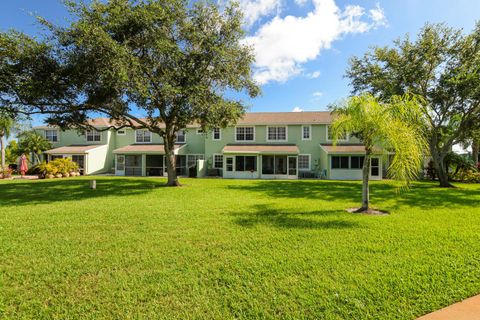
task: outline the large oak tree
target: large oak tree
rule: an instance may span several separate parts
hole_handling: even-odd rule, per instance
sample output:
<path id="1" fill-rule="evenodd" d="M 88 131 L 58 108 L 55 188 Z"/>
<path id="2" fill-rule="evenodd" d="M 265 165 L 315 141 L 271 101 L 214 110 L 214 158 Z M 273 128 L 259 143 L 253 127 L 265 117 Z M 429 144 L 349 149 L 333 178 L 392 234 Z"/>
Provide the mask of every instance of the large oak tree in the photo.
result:
<path id="1" fill-rule="evenodd" d="M 66 27 L 57 26 L 41 19 L 41 23 L 50 31 L 45 42 L 38 42 L 23 35 L 19 39 L 11 34 L 3 34 L 4 47 L 9 47 L 5 66 L 0 67 L 0 91 L 13 109 L 26 113 L 49 113 L 48 122 L 62 127 L 85 129 L 87 118 L 96 115 L 105 115 L 112 119 L 112 127 L 144 128 L 161 136 L 164 142 L 169 185 L 179 185 L 175 169 L 174 145 L 177 132 L 194 122 L 206 129 L 214 127 L 222 127 L 235 122 L 247 109 L 242 100 L 229 97 L 232 91 L 245 93 L 252 98 L 259 94 L 259 88 L 252 79 L 251 66 L 254 60 L 252 49 L 243 44 L 242 14 L 235 2 L 221 8 L 211 2 L 201 1 L 190 4 L 185 0 L 111 0 L 106 2 L 94 1 L 89 4 L 67 3 L 74 17 L 73 22 Z M 27 64 L 37 59 L 41 62 L 40 66 Z"/>
<path id="2" fill-rule="evenodd" d="M 453 145 L 460 142 L 472 125 L 479 122 L 480 106 L 480 23 L 476 27 L 472 33 L 466 35 L 460 30 L 456 30 L 441 24 L 431 25 L 427 24 L 419 33 L 415 41 L 407 36 L 394 42 L 393 47 L 374 47 L 362 57 L 355 57 L 351 59 L 347 75 L 353 86 L 354 93 L 369 92 L 382 99 L 387 100 L 392 96 L 412 93 L 421 96 L 424 101 L 424 114 L 427 120 L 429 128 L 429 144 L 431 153 L 441 185 L 445 187 L 451 186 L 448 179 L 445 157 Z"/>

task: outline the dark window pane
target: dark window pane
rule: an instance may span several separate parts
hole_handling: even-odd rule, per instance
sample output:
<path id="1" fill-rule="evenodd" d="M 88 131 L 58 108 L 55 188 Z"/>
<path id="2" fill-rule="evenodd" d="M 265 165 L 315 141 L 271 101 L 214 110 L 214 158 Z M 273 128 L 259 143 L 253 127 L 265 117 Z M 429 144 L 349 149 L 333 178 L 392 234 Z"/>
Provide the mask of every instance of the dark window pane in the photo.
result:
<path id="1" fill-rule="evenodd" d="M 287 174 L 287 157 L 285 156 L 276 156 L 275 159 L 275 174 L 283 174 L 283 175 Z"/>
<path id="2" fill-rule="evenodd" d="M 243 156 L 236 156 L 235 159 L 235 170 L 238 171 L 244 171 L 245 163 L 245 157 Z"/>
<path id="3" fill-rule="evenodd" d="M 263 156 L 262 159 L 262 174 L 273 174 L 274 172 L 274 156 Z"/>
<path id="4" fill-rule="evenodd" d="M 340 168 L 343 169 L 348 169 L 349 167 L 349 158 L 347 156 L 344 156 L 340 157 Z"/>
<path id="5" fill-rule="evenodd" d="M 361 169 L 363 167 L 364 157 L 365 156 L 352 156 L 351 159 L 351 168 L 354 169 Z"/>
<path id="6" fill-rule="evenodd" d="M 377 158 L 372 158 L 371 161 L 371 166 L 378 166 L 379 164 L 379 159 Z"/>
<path id="7" fill-rule="evenodd" d="M 254 156 L 246 156 L 245 159 L 245 171 L 256 171 L 256 157 Z"/>
<path id="8" fill-rule="evenodd" d="M 340 167 L 340 157 L 338 156 L 332 156 L 332 169 L 339 169 Z"/>

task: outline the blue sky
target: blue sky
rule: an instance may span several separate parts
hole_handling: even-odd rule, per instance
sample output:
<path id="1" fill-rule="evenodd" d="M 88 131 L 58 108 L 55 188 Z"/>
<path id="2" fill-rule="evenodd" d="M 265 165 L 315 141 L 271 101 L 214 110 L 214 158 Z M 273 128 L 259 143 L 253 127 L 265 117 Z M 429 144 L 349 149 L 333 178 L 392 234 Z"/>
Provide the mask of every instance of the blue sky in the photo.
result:
<path id="1" fill-rule="evenodd" d="M 413 37 L 426 22 L 445 22 L 451 26 L 470 32 L 474 26 L 476 19 L 480 19 L 480 1 L 476 0 L 377 0 L 241 0 L 241 4 L 246 13 L 248 37 L 244 41 L 255 46 L 257 63 L 254 67 L 256 77 L 262 84 L 262 96 L 246 102 L 251 106 L 250 111 L 263 111 L 324 110 L 329 104 L 347 96 L 350 91 L 348 80 L 343 78 L 350 56 L 363 54 L 372 45 L 389 45 L 395 39 L 409 32 Z M 32 14 L 37 14 L 62 25 L 68 18 L 68 14 L 60 0 L 16 0 L 0 2 L 0 27 L 2 31 L 14 28 L 32 35 L 39 35 L 39 29 Z"/>

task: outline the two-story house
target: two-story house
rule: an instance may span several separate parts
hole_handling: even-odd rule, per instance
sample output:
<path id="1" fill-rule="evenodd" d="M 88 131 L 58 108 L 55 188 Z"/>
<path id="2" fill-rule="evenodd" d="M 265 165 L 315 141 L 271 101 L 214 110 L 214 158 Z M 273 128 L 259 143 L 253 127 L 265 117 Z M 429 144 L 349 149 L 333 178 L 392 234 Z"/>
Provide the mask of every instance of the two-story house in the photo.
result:
<path id="1" fill-rule="evenodd" d="M 203 132 L 199 126 L 191 125 L 177 133 L 175 152 L 177 159 L 177 174 L 187 176 L 194 167 L 197 176 L 216 175 L 226 178 L 271 179 L 295 179 L 305 177 L 352 180 L 361 179 L 364 156 L 364 149 L 359 140 L 350 136 L 345 137 L 334 147 L 328 130 L 332 120 L 331 112 L 264 112 L 260 113 L 247 113 L 235 126 L 214 129 L 209 132 Z M 112 125 L 107 118 L 96 118 L 89 123 L 96 129 L 83 132 L 72 130 L 62 131 L 56 128 L 44 126 L 34 128 L 51 141 L 54 148 L 45 152 L 44 156 L 47 161 L 59 157 L 70 157 L 79 164 L 84 174 L 112 173 L 117 175 L 140 176 L 166 176 L 166 170 L 162 137 L 147 130 L 126 128 L 105 130 Z M 379 151 L 372 160 L 371 179 L 382 179 L 383 166 L 382 155 Z"/>

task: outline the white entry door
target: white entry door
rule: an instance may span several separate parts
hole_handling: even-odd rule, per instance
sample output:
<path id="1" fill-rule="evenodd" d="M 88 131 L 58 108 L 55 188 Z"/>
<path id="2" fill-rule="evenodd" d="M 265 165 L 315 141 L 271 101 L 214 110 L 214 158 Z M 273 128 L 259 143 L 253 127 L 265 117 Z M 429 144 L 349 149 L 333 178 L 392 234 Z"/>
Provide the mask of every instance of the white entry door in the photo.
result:
<path id="1" fill-rule="evenodd" d="M 117 175 L 124 176 L 125 174 L 125 155 L 116 155 L 116 159 L 115 174 Z"/>

